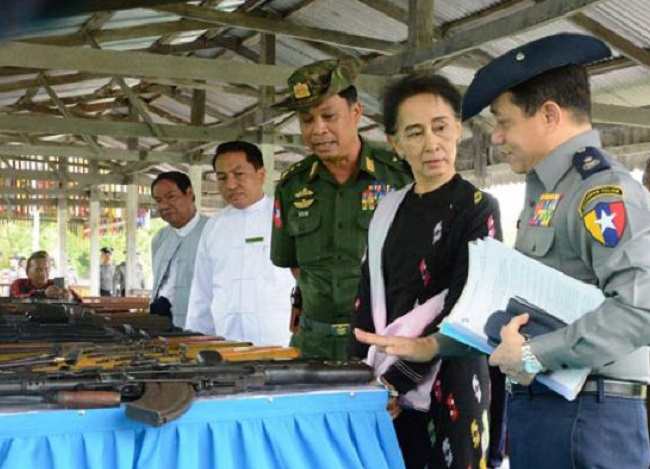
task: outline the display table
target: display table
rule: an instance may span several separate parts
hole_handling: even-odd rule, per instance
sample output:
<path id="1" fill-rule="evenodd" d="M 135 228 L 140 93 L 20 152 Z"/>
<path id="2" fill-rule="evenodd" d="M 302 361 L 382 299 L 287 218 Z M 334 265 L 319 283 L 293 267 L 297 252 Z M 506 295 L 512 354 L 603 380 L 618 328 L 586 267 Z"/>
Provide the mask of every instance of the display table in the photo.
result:
<path id="1" fill-rule="evenodd" d="M 319 391 L 204 399 L 194 402 L 190 410 L 179 419 L 162 427 L 156 428 L 127 419 L 123 409 L 74 410 L 41 410 L 0 415 L 0 469 L 161 468 L 252 468 L 256 469 L 313 468 L 333 469 L 338 468 L 401 468 L 403 464 L 391 420 L 386 410 L 386 392 L 365 386 L 332 391 Z"/>

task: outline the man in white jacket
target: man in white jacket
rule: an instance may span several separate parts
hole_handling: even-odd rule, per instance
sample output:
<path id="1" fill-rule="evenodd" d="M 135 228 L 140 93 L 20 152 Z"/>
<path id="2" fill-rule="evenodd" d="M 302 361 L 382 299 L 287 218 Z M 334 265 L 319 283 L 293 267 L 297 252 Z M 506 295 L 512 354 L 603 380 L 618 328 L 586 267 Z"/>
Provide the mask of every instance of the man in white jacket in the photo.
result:
<path id="1" fill-rule="evenodd" d="M 295 281 L 289 269 L 275 267 L 270 261 L 270 250 L 273 208 L 273 199 L 264 194 L 263 187 L 266 176 L 261 152 L 255 145 L 241 141 L 225 142 L 217 148 L 213 163 L 220 191 L 228 206 L 208 222 L 202 234 L 197 253 L 194 276 L 191 289 L 186 329 L 204 333 L 223 336 L 227 339 L 249 341 L 256 345 L 288 345 L 290 334 L 289 326 L 290 314 L 290 293 Z"/>

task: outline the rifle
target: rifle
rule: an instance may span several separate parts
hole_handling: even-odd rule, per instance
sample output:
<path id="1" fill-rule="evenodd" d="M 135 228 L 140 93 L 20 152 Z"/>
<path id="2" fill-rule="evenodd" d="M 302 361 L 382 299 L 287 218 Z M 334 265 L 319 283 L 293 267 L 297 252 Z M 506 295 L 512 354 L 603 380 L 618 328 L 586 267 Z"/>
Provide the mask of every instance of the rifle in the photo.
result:
<path id="1" fill-rule="evenodd" d="M 314 385 L 326 386 L 339 385 L 366 384 L 373 379 L 373 369 L 360 362 L 295 361 L 282 363 L 272 362 L 224 363 L 209 365 L 174 365 L 110 372 L 92 370 L 79 372 L 41 373 L 14 373 L 0 374 L 0 396 L 40 396 L 47 402 L 55 403 L 64 408 L 92 408 L 116 406 L 125 401 L 126 417 L 154 426 L 159 426 L 176 419 L 186 412 L 197 395 L 217 395 L 232 394 L 258 390 L 272 390 L 276 387 Z"/>

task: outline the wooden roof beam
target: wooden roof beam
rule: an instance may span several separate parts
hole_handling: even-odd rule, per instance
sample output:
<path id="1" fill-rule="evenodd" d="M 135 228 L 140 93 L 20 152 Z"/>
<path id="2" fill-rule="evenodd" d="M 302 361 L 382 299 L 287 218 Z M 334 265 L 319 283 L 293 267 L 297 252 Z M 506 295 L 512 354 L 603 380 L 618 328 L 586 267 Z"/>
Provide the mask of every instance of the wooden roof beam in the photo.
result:
<path id="1" fill-rule="evenodd" d="M 182 17 L 240 28 L 249 29 L 265 33 L 280 35 L 319 42 L 324 42 L 340 46 L 388 54 L 394 53 L 398 49 L 393 42 L 345 33 L 341 31 L 336 31 L 299 25 L 280 19 L 267 18 L 249 13 L 228 13 L 206 8 L 198 7 L 188 4 L 179 4 L 155 8 L 155 10 L 176 14 Z"/>
<path id="2" fill-rule="evenodd" d="M 35 67 L 43 69 L 74 70 L 102 75 L 144 78 L 155 83 L 158 79 L 203 80 L 207 77 L 216 82 L 257 86 L 286 86 L 286 78 L 294 71 L 294 67 L 287 67 L 235 62 L 231 60 L 160 56 L 142 52 L 136 52 L 70 48 L 13 42 L 0 48 L 0 65 Z M 371 94 L 380 94 L 383 89 L 386 78 L 364 74 L 358 78 L 358 84 L 360 89 Z"/>
<path id="3" fill-rule="evenodd" d="M 414 67 L 424 62 L 443 59 L 456 56 L 489 42 L 547 24 L 560 18 L 572 15 L 587 7 L 605 1 L 603 0 L 547 0 L 535 4 L 524 10 L 518 11 L 492 22 L 454 35 L 440 40 L 428 46 L 402 52 L 386 57 L 379 57 L 371 62 L 366 68 L 366 72 L 379 74 L 392 75 L 401 70 Z"/>
<path id="4" fill-rule="evenodd" d="M 75 134 L 82 133 L 90 135 L 109 135 L 115 137 L 156 137 L 148 125 L 142 123 L 101 121 L 94 119 L 71 118 L 65 119 L 46 117 L 37 117 L 25 115 L 0 115 L 0 130 L 7 131 L 60 134 Z M 161 124 L 157 126 L 167 139 L 176 140 L 211 141 L 219 141 L 230 140 L 239 136 L 239 130 L 228 128 L 220 128 L 205 126 L 188 126 L 166 125 Z"/>

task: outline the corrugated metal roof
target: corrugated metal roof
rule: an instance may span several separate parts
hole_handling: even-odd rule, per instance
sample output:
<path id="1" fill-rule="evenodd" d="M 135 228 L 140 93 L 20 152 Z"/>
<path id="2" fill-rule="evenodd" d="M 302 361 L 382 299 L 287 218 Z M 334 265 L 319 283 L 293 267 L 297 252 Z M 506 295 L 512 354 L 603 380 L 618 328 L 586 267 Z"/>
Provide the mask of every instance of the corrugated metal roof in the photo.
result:
<path id="1" fill-rule="evenodd" d="M 287 25 L 306 26 L 387 41 L 404 46 L 408 33 L 408 25 L 372 7 L 372 3 L 355 0 L 271 0 L 255 2 L 240 0 L 218 1 L 217 11 L 245 11 L 241 8 L 277 12 Z M 450 34 L 454 35 L 476 28 L 509 14 L 538 6 L 539 2 L 531 0 L 517 2 L 490 0 L 435 0 L 433 16 L 436 33 L 449 30 L 450 25 L 456 25 Z M 477 46 L 475 56 L 461 56 L 446 62 L 439 72 L 461 86 L 468 85 L 481 63 L 527 41 L 559 32 L 585 32 L 567 17 Z M 647 0 L 606 0 L 584 9 L 580 12 L 641 48 L 650 48 L 650 11 Z M 636 108 L 650 105 L 649 64 L 624 67 L 595 75 L 592 79 L 594 102 Z M 189 121 L 192 84 L 189 80 L 158 79 L 152 76 L 149 80 L 127 80 L 130 86 L 136 85 L 141 99 L 145 103 L 154 98 L 153 104 L 170 115 L 149 114 L 154 122 L 168 124 L 174 121 Z M 341 54 L 360 56 L 370 63 L 378 54 L 345 45 L 323 44 L 286 35 L 276 35 L 276 64 L 295 67 Z M 216 82 L 214 77 L 205 77 L 205 82 L 215 87 L 208 89 L 206 103 L 209 110 L 205 123 L 223 126 L 234 119 L 249 123 L 251 111 L 258 103 L 256 97 L 248 96 L 256 87 L 238 85 L 243 94 L 221 91 L 216 86 L 235 86 Z M 23 87 L 14 84 L 37 79 L 37 74 L 29 70 L 0 68 L 0 106 L 13 106 L 21 99 L 57 110 L 48 94 L 34 82 Z M 144 26 L 177 26 L 181 16 L 142 8 L 115 12 L 101 27 L 101 31 L 130 31 L 123 29 Z M 60 98 L 87 97 L 89 103 L 96 103 L 103 96 L 96 91 L 112 82 L 111 77 L 99 76 L 92 79 L 86 71 L 78 81 L 70 83 L 66 76 L 60 77 L 63 82 L 51 85 Z M 25 28 L 20 38 L 45 38 L 76 34 L 94 16 L 79 15 L 45 23 L 35 23 Z M 210 33 L 241 41 L 240 46 L 254 56 L 260 53 L 259 34 L 241 26 L 210 23 Z M 101 48 L 123 51 L 148 49 L 160 39 L 160 33 L 150 32 L 134 38 L 100 42 Z M 240 63 L 250 63 L 249 59 L 222 45 L 213 45 L 209 48 L 196 47 L 195 51 L 180 54 L 222 59 Z M 607 127 L 607 138 L 622 145 L 626 142 L 644 142 L 645 134 L 629 131 L 630 127 Z M 199 43 L 206 29 L 173 32 L 169 43 L 173 45 Z M 106 119 L 113 115 L 123 119 L 127 112 L 128 101 L 120 93 L 119 87 L 114 84 L 110 99 L 121 95 L 119 106 L 98 114 Z M 378 116 L 381 111 L 380 96 L 361 93 L 368 115 Z M 185 148 L 172 142 L 163 142 L 153 137 L 140 137 L 139 142 L 142 147 Z M 370 127 L 365 137 L 384 142 L 380 125 L 364 117 L 361 125 Z M 277 133 L 299 134 L 299 126 L 294 118 L 278 128 Z M 122 139 L 99 135 L 98 139 L 103 145 L 124 148 Z M 278 148 L 279 159 L 290 161 L 300 157 L 292 148 Z M 386 0 L 406 15 L 410 0 Z M 75 75 L 74 71 L 47 70 L 48 76 Z M 206 2 L 194 1 L 187 4 L 197 7 Z M 211 151 L 214 145 L 210 142 L 203 147 Z M 189 24 L 196 24 L 197 18 L 190 18 Z M 160 165 L 151 175 L 167 166 Z"/>

